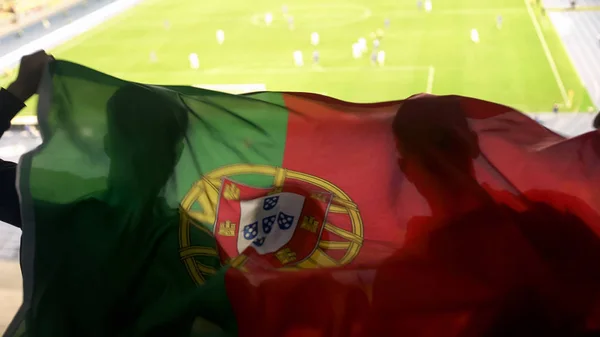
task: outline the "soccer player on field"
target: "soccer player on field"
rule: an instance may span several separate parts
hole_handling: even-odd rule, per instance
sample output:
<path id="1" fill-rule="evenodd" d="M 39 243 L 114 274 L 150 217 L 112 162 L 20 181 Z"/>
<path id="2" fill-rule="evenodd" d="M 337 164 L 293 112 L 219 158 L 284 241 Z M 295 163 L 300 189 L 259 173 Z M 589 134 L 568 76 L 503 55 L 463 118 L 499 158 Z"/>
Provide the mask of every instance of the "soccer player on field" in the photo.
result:
<path id="1" fill-rule="evenodd" d="M 379 39 L 375 39 L 373 42 L 373 48 L 375 51 L 379 48 L 380 44 L 380 40 Z"/>
<path id="2" fill-rule="evenodd" d="M 313 62 L 315 65 L 319 63 L 319 53 L 316 49 L 313 53 Z"/>
<path id="3" fill-rule="evenodd" d="M 502 25 L 503 19 L 501 15 L 498 15 L 497 18 L 497 28 L 500 29 L 502 28 Z"/>
<path id="4" fill-rule="evenodd" d="M 376 50 L 373 50 L 371 54 L 371 62 L 373 65 L 377 65 L 377 56 L 378 54 Z"/>
<path id="5" fill-rule="evenodd" d="M 382 50 L 377 53 L 377 63 L 379 66 L 383 66 L 385 62 L 385 51 Z"/>
<path id="6" fill-rule="evenodd" d="M 352 46 L 352 52 L 353 58 L 357 59 L 361 57 L 362 55 L 362 46 L 358 43 L 354 43 Z"/>
<path id="7" fill-rule="evenodd" d="M 289 15 L 287 16 L 289 29 L 292 30 L 294 29 L 294 20 L 293 16 Z"/>
<path id="8" fill-rule="evenodd" d="M 417 2 L 417 6 L 418 10 L 422 10 L 423 6 L 423 2 L 422 0 L 418 0 Z"/>
<path id="9" fill-rule="evenodd" d="M 304 65 L 302 52 L 298 50 L 296 51 L 294 51 L 293 56 L 295 65 L 298 67 L 302 67 Z"/>

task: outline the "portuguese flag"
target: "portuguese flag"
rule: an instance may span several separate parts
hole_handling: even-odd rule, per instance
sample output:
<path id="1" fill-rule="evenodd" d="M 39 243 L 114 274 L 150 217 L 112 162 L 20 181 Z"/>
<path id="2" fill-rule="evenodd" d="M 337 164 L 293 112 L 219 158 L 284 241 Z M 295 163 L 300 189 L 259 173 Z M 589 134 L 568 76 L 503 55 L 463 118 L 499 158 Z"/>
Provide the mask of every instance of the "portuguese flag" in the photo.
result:
<path id="1" fill-rule="evenodd" d="M 24 303 L 6 335 L 35 337 L 134 336 L 449 336 L 577 336 L 600 329 L 600 133 L 593 132 L 567 140 L 508 107 L 466 97 L 421 95 L 398 101 L 372 104 L 354 104 L 312 94 L 268 92 L 234 95 L 188 87 L 167 87 L 127 82 L 70 62 L 54 61 L 40 89 L 39 118 L 44 144 L 23 157 L 19 167 L 19 189 L 22 200 Z"/>

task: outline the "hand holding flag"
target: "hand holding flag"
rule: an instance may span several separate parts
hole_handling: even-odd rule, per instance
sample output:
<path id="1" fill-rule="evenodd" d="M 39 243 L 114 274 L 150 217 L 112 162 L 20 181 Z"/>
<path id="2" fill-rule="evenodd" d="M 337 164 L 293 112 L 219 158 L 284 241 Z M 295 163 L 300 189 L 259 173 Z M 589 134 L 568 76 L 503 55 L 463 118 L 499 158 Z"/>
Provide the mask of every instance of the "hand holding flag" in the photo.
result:
<path id="1" fill-rule="evenodd" d="M 16 97 L 23 102 L 27 101 L 37 90 L 44 70 L 48 63 L 54 60 L 52 56 L 47 54 L 43 49 L 32 54 L 23 56 L 20 63 L 20 66 L 17 78 L 7 89 L 10 92 Z"/>

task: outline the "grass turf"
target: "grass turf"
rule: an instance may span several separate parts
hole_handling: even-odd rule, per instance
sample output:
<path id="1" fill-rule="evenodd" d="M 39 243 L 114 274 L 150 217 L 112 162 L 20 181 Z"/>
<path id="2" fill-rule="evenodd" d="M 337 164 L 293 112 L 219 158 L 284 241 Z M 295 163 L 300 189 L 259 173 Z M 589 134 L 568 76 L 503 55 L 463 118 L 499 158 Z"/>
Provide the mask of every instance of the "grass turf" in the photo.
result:
<path id="1" fill-rule="evenodd" d="M 561 111 L 586 111 L 592 103 L 549 20 L 532 4 L 535 20 L 530 15 L 524 0 L 462 0 L 433 2 L 433 10 L 428 12 L 417 10 L 417 1 L 409 0 L 242 0 L 212 1 L 182 0 L 149 0 L 51 51 L 58 58 L 77 62 L 127 80 L 158 84 L 228 84 L 263 83 L 270 90 L 305 91 L 320 93 L 350 101 L 367 102 L 398 99 L 430 89 L 434 94 L 456 94 L 472 96 L 505 104 L 527 112 L 550 111 L 554 103 L 565 103 L 560 89 L 534 25 L 534 20 L 539 23 L 565 92 L 573 90 L 572 106 Z M 384 67 L 373 66 L 370 61 L 370 51 L 360 59 L 353 59 L 351 46 L 360 37 L 366 38 L 370 49 L 372 45 L 370 34 L 378 29 L 384 30 L 380 48 L 387 53 Z M 320 67 L 313 67 L 311 59 L 314 48 L 309 41 L 311 32 L 318 32 L 321 40 L 317 48 L 320 54 Z M 305 67 L 294 67 L 292 53 L 300 49 L 304 54 Z M 188 58 L 189 53 L 197 53 L 200 61 L 200 70 L 190 70 Z M 290 30 L 282 10 L 283 3 L 287 5 L 289 14 L 294 18 L 294 29 Z M 217 29 L 225 30 L 225 42 L 220 46 L 215 39 Z M 473 28 L 478 30 L 481 42 L 471 42 L 470 33 Z M 264 22 L 265 12 L 273 13 L 273 23 L 268 27 Z M 498 14 L 503 17 L 502 29 L 495 27 Z M 386 29 L 383 22 L 388 18 L 391 25 Z M 156 53 L 157 61 L 151 62 L 150 55 Z M 34 113 L 30 107 L 23 114 Z"/>

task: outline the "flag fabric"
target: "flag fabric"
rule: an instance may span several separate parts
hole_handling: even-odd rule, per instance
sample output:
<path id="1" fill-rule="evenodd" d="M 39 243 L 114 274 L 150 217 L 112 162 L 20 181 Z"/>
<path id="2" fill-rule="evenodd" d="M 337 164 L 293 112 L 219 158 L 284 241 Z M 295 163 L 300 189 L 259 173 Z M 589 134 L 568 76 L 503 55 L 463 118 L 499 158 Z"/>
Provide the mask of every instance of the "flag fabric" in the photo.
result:
<path id="1" fill-rule="evenodd" d="M 115 336 L 413 336 L 459 337 L 482 336 L 577 336 L 600 331 L 600 169 L 600 133 L 592 132 L 573 139 L 564 139 L 509 107 L 467 97 L 419 95 L 400 101 L 359 105 L 313 94 L 270 92 L 233 95 L 190 87 L 144 85 L 121 80 L 73 63 L 59 61 L 52 63 L 40 89 L 39 118 L 44 144 L 24 156 L 18 168 L 23 218 L 22 265 L 26 298 L 6 336 L 52 337 Z"/>

